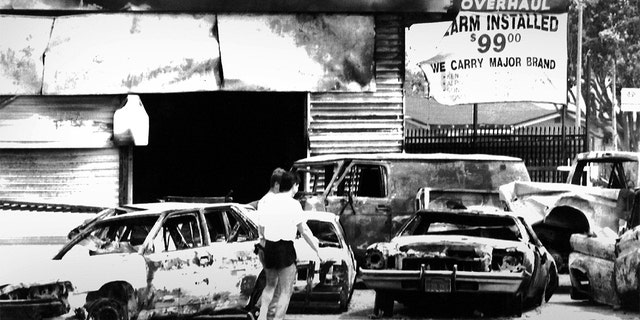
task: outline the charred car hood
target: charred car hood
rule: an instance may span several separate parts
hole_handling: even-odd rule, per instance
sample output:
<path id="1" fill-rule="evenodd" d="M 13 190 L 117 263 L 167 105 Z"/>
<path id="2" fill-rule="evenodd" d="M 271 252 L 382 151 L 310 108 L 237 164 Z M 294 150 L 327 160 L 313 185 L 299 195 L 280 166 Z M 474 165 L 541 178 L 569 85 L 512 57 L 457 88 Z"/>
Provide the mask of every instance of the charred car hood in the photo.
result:
<path id="1" fill-rule="evenodd" d="M 578 207 L 583 210 L 591 212 L 597 208 L 601 208 L 598 210 L 610 211 L 621 210 L 619 198 L 620 196 L 620 189 L 608 189 L 604 188 L 583 186 L 561 183 L 527 182 L 512 182 L 499 187 L 500 199 L 509 204 L 511 211 L 518 212 L 531 225 L 544 221 L 550 210 L 560 206 Z M 583 208 L 578 205 L 588 203 L 588 207 Z"/>
<path id="2" fill-rule="evenodd" d="M 419 236 L 404 236 L 395 238 L 390 242 L 389 254 L 393 254 L 393 250 L 397 253 L 403 253 L 407 255 L 427 255 L 442 256 L 446 255 L 448 250 L 455 249 L 464 249 L 473 250 L 478 254 L 486 253 L 490 255 L 494 248 L 514 248 L 524 252 L 528 248 L 526 244 L 521 242 L 469 236 L 445 235 L 421 235 Z"/>

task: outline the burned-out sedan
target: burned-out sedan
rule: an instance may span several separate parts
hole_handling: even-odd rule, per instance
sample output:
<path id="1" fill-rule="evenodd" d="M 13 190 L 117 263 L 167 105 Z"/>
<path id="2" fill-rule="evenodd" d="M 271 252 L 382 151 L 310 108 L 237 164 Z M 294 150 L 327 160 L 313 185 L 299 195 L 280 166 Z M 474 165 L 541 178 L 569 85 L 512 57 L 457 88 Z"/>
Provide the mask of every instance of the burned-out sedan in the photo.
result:
<path id="1" fill-rule="evenodd" d="M 145 319 L 165 316 L 233 314 L 245 317 L 249 316 L 245 310 L 262 267 L 258 257 L 252 252 L 258 240 L 257 228 L 246 216 L 243 205 L 225 203 L 221 204 L 160 204 L 131 212 L 107 215 L 77 230 L 78 234 L 58 252 L 54 259 L 35 265 L 6 264 L 0 271 L 0 319 L 20 319 L 56 317 L 82 319 Z"/>
<path id="2" fill-rule="evenodd" d="M 319 241 L 319 251 L 323 261 L 319 267 L 318 273 L 312 277 L 306 276 L 306 270 L 311 270 L 311 268 L 304 269 L 300 267 L 315 261 L 303 260 L 307 257 L 314 257 L 312 250 L 301 238 L 295 242 L 296 251 L 300 253 L 298 264 L 298 280 L 294 287 L 294 291 L 291 301 L 291 306 L 295 308 L 318 307 L 334 307 L 334 310 L 346 311 L 350 302 L 353 293 L 357 270 L 354 254 L 347 242 L 338 216 L 328 212 L 309 211 L 304 213 L 307 217 L 307 224 L 314 235 Z M 314 279 L 311 286 L 305 284 L 306 279 Z"/>
<path id="3" fill-rule="evenodd" d="M 391 241 L 373 244 L 367 249 L 365 265 L 361 269 L 361 277 L 367 287 L 376 290 L 374 313 L 384 317 L 392 314 L 394 301 L 424 307 L 437 306 L 439 301 L 447 303 L 461 301 L 477 302 L 489 299 L 494 301 L 483 305 L 501 305 L 500 311 L 520 315 L 524 304 L 541 304 L 550 298 L 558 284 L 557 270 L 553 258 L 542 245 L 524 220 L 512 214 L 495 209 L 480 210 L 452 209 L 428 210 L 420 210 L 403 226 Z"/>
<path id="4" fill-rule="evenodd" d="M 347 310 L 353 293 L 357 273 L 355 256 L 345 237 L 345 233 L 340 223 L 339 217 L 332 213 L 320 211 L 305 211 L 304 213 L 308 227 L 319 242 L 319 253 L 323 259 L 322 263 L 318 263 L 316 255 L 306 241 L 299 236 L 294 243 L 297 255 L 297 279 L 294 285 L 294 289 L 289 308 L 297 312 L 309 308 L 321 308 L 325 310 L 342 312 Z M 255 219 L 254 215 L 260 214 L 257 210 L 248 213 L 249 218 Z"/>

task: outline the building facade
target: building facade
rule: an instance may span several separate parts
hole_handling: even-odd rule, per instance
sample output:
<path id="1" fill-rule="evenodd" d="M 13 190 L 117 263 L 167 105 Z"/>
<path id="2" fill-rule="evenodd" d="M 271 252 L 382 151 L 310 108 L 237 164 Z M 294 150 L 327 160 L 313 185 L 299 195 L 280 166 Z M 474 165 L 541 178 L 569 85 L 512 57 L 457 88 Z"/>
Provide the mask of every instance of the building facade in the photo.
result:
<path id="1" fill-rule="evenodd" d="M 11 31 L 0 38 L 0 199 L 110 206 L 133 202 L 154 201 L 166 196 L 210 196 L 231 195 L 238 202 L 249 202 L 267 190 L 271 169 L 290 166 L 294 160 L 311 155 L 348 152 L 402 152 L 404 137 L 404 29 L 413 23 L 451 20 L 457 11 L 450 1 L 310 1 L 225 1 L 149 1 L 145 2 L 81 1 L 5 1 L 0 1 L 0 28 Z"/>

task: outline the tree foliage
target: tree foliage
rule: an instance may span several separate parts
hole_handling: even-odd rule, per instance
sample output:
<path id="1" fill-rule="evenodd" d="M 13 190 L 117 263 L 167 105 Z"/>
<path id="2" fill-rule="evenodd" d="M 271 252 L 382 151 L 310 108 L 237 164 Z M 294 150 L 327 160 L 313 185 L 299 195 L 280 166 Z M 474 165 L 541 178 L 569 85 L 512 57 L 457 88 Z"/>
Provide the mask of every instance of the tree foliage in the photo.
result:
<path id="1" fill-rule="evenodd" d="M 607 134 L 611 135 L 612 119 L 614 67 L 615 67 L 616 96 L 619 105 L 620 99 L 620 92 L 622 88 L 640 88 L 640 0 L 574 0 L 569 11 L 569 37 L 568 41 L 569 55 L 569 89 L 575 85 L 576 75 L 578 19 L 578 3 L 582 3 L 583 9 L 583 29 L 582 48 L 583 58 L 582 95 L 589 108 L 588 113 L 590 124 L 610 130 Z M 640 123 L 628 112 L 623 113 L 618 112 L 616 118 L 617 124 L 618 148 L 624 150 L 638 150 L 638 146 L 640 131 Z M 588 58 L 591 74 L 587 76 L 588 71 L 585 67 Z M 570 92 L 570 101 L 575 101 L 575 96 Z M 586 85 L 587 77 L 590 83 Z"/>

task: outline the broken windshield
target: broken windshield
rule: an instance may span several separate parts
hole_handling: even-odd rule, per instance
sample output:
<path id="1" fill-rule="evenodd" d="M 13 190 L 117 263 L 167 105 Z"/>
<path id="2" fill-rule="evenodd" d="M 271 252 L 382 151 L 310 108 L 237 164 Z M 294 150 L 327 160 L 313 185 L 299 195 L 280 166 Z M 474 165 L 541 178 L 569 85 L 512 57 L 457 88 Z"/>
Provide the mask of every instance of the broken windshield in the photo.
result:
<path id="1" fill-rule="evenodd" d="M 102 221 L 93 228 L 77 245 L 82 246 L 88 249 L 91 255 L 117 253 L 131 253 L 136 252 L 145 240 L 158 218 L 156 215 L 149 217 L 142 217 Z"/>
<path id="2" fill-rule="evenodd" d="M 525 235 L 521 233 L 516 220 L 509 216 L 496 216 L 480 214 L 445 213 L 435 212 L 422 212 L 415 215 L 402 230 L 401 234 L 405 236 L 412 235 L 456 235 L 471 236 L 514 241 L 523 239 Z"/>

